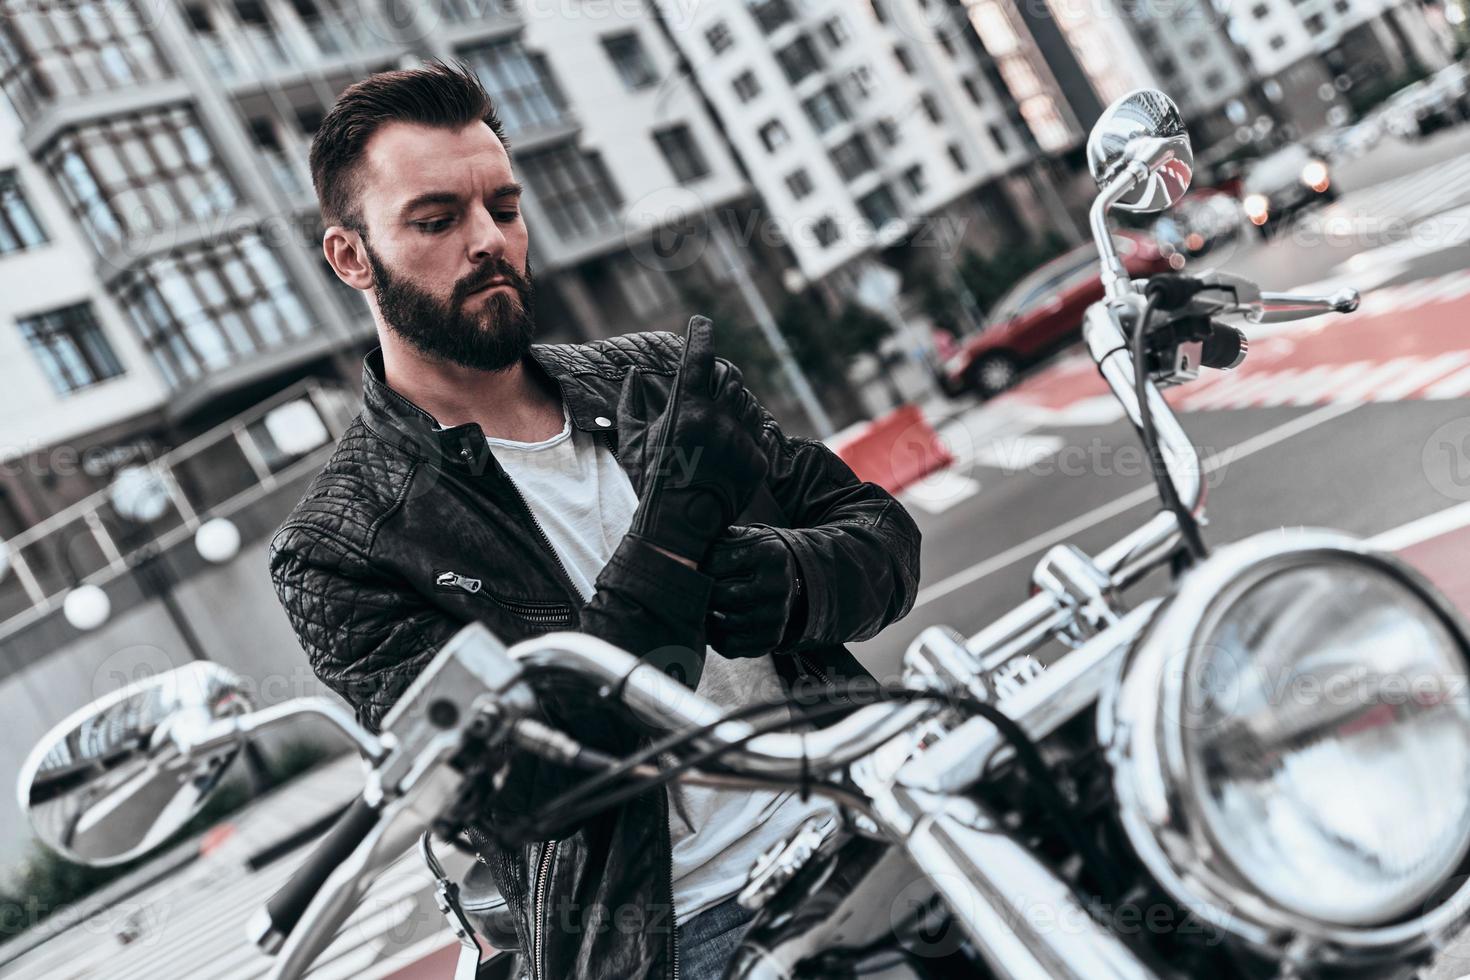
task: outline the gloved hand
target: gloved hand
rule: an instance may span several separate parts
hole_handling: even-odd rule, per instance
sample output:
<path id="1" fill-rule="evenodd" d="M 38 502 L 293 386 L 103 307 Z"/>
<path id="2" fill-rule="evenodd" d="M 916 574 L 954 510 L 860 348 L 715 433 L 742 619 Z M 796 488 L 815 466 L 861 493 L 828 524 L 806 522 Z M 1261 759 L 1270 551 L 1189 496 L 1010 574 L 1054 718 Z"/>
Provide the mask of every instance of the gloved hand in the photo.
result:
<path id="1" fill-rule="evenodd" d="M 701 569 L 716 580 L 711 592 L 707 622 L 708 643 L 728 658 L 759 656 L 781 648 L 799 638 L 806 622 L 806 590 L 795 554 L 774 529 L 766 526 L 733 526 L 714 542 Z"/>
<path id="2" fill-rule="evenodd" d="M 711 542 L 738 517 L 767 473 L 767 462 L 757 440 L 762 424 L 758 406 L 743 386 L 739 370 L 714 360 L 711 320 L 697 315 L 690 320 L 681 362 L 663 412 L 648 424 L 650 383 L 634 369 L 629 371 L 618 402 L 619 432 L 625 434 L 619 455 L 640 489 L 640 502 L 628 533 L 653 545 L 697 563 L 703 560 Z"/>

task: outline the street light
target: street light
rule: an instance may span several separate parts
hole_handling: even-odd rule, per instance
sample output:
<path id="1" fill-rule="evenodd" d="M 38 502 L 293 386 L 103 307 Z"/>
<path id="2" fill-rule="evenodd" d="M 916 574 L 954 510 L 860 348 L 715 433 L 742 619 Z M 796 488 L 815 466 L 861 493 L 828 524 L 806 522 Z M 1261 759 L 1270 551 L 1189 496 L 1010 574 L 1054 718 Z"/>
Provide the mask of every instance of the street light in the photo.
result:
<path id="1" fill-rule="evenodd" d="M 223 564 L 232 560 L 238 554 L 241 542 L 240 533 L 236 525 L 228 519 L 218 517 L 202 523 L 196 532 L 194 541 L 196 549 L 203 559 L 213 564 Z"/>
<path id="2" fill-rule="evenodd" d="M 88 632 L 97 628 L 104 624 L 111 615 L 111 602 L 105 591 L 96 585 L 84 584 L 74 588 L 67 593 L 63 602 L 63 614 L 68 623 L 79 631 Z"/>

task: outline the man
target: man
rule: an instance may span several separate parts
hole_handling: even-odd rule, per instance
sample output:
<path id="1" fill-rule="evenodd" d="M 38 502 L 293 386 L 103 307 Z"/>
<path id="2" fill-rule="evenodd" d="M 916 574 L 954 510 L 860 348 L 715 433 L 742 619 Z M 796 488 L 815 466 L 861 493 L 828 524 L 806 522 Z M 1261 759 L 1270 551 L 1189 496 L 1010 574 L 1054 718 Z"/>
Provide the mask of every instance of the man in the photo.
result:
<path id="1" fill-rule="evenodd" d="M 468 621 L 481 620 L 507 644 L 547 630 L 582 630 L 648 659 L 720 704 L 779 701 L 799 682 L 870 678 L 840 643 L 870 636 L 911 609 L 917 584 L 919 530 L 883 489 L 862 482 L 820 442 L 787 437 L 742 385 L 738 369 L 713 355 L 709 321 L 695 317 L 686 342 L 669 332 L 636 334 L 580 345 L 535 345 L 527 230 L 502 128 L 489 99 L 469 70 L 437 64 L 376 74 L 346 90 L 320 127 L 311 147 L 311 170 L 325 224 L 324 253 L 339 278 L 368 295 L 381 341 L 364 364 L 364 408 L 271 543 L 270 568 L 277 593 L 317 675 L 348 700 L 371 729 L 444 642 Z M 683 788 L 652 792 L 513 853 L 488 840 L 481 851 L 511 907 L 534 980 L 719 977 L 751 915 L 733 902 L 755 857 L 825 805 L 796 795 Z M 647 739 L 620 714 L 577 705 L 565 690 L 539 693 L 548 718 L 602 752 L 627 754 Z M 488 828 L 528 814 L 578 775 L 520 756 L 484 818 Z"/>

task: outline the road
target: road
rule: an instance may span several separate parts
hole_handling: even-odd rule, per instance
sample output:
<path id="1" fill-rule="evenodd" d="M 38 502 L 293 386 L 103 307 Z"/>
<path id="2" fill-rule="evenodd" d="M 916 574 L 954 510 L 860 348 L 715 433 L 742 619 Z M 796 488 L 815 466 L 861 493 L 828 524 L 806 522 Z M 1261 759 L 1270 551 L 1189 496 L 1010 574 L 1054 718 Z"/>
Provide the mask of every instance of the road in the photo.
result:
<path id="1" fill-rule="evenodd" d="M 1176 390 L 1170 397 L 1210 466 L 1208 540 L 1216 544 L 1276 528 L 1315 525 L 1373 536 L 1417 562 L 1470 609 L 1470 574 L 1461 567 L 1470 500 L 1470 356 L 1462 326 L 1470 314 L 1470 127 L 1412 146 L 1390 141 L 1336 171 L 1341 200 L 1266 245 L 1248 238 L 1204 258 L 1198 265 L 1220 265 L 1278 288 L 1360 283 L 1366 296 L 1359 314 L 1254 332 L 1251 358 L 1241 370 Z M 941 430 L 958 463 L 902 495 L 923 531 L 921 595 L 908 617 L 853 650 L 880 678 L 895 678 L 906 643 L 924 627 L 943 623 L 969 636 L 1027 596 L 1030 567 L 1049 546 L 1067 541 L 1094 553 L 1147 518 L 1157 506 L 1133 434 L 1110 403 L 1091 365 L 1074 354 L 1063 355 L 1008 394 L 984 405 L 961 405 Z M 144 915 L 141 937 L 124 946 L 113 938 L 120 915 L 100 915 L 2 969 L 6 977 L 254 978 L 264 975 L 272 962 L 246 943 L 244 922 L 305 855 L 301 851 L 252 874 L 218 857 L 132 898 L 126 912 Z M 411 856 L 382 878 L 313 976 L 411 978 L 450 975 L 449 936 L 429 896 L 427 875 Z M 1470 955 L 1457 952 L 1440 974 L 1447 980 L 1470 970 Z M 1168 584 L 1159 576 L 1142 584 L 1139 595 L 1161 591 Z"/>
<path id="2" fill-rule="evenodd" d="M 1359 313 L 1252 330 L 1252 354 L 1239 371 L 1217 373 L 1170 393 L 1186 430 L 1216 466 L 1209 478 L 1209 541 L 1219 543 L 1279 527 L 1322 526 L 1370 536 L 1470 499 L 1460 467 L 1470 462 L 1443 449 L 1470 415 L 1470 346 L 1464 341 L 1470 308 L 1470 131 L 1457 129 L 1415 146 L 1390 140 L 1338 170 L 1341 198 L 1264 245 L 1250 237 L 1196 260 L 1194 267 L 1219 266 L 1280 290 L 1361 284 L 1365 298 Z M 958 463 L 902 494 L 924 535 L 920 597 L 909 617 L 853 650 L 879 677 L 894 677 L 909 640 L 929 625 L 947 625 L 969 636 L 1027 597 L 1031 567 L 1048 546 L 1069 541 L 1092 553 L 1121 537 L 1158 508 L 1134 435 L 1084 356 L 1072 351 L 1000 398 L 964 412 L 940 429 Z M 1142 586 L 1142 595 L 1168 584 L 1158 577 Z"/>

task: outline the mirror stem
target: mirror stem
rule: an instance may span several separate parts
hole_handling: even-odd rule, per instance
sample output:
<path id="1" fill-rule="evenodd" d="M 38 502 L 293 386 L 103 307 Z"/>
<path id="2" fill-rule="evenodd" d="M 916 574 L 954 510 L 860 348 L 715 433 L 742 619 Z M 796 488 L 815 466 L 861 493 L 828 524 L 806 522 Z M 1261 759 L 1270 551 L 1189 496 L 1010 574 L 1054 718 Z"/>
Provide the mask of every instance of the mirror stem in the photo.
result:
<path id="1" fill-rule="evenodd" d="M 345 708 L 324 697 L 310 697 L 291 700 L 236 717 L 217 720 L 191 733 L 183 728 L 172 733 L 180 752 L 192 759 L 235 744 L 245 736 L 306 714 L 314 714 L 324 719 L 350 739 L 364 757 L 375 763 L 386 756 L 388 748 L 384 741 L 361 727 Z"/>
<path id="2" fill-rule="evenodd" d="M 1115 302 L 1132 292 L 1131 280 L 1124 265 L 1117 254 L 1106 218 L 1113 204 L 1131 192 L 1139 182 L 1150 177 L 1147 165 L 1140 161 L 1132 161 L 1109 183 L 1095 199 L 1089 211 L 1089 221 L 1093 237 L 1099 249 L 1102 266 L 1102 278 L 1107 298 Z"/>

